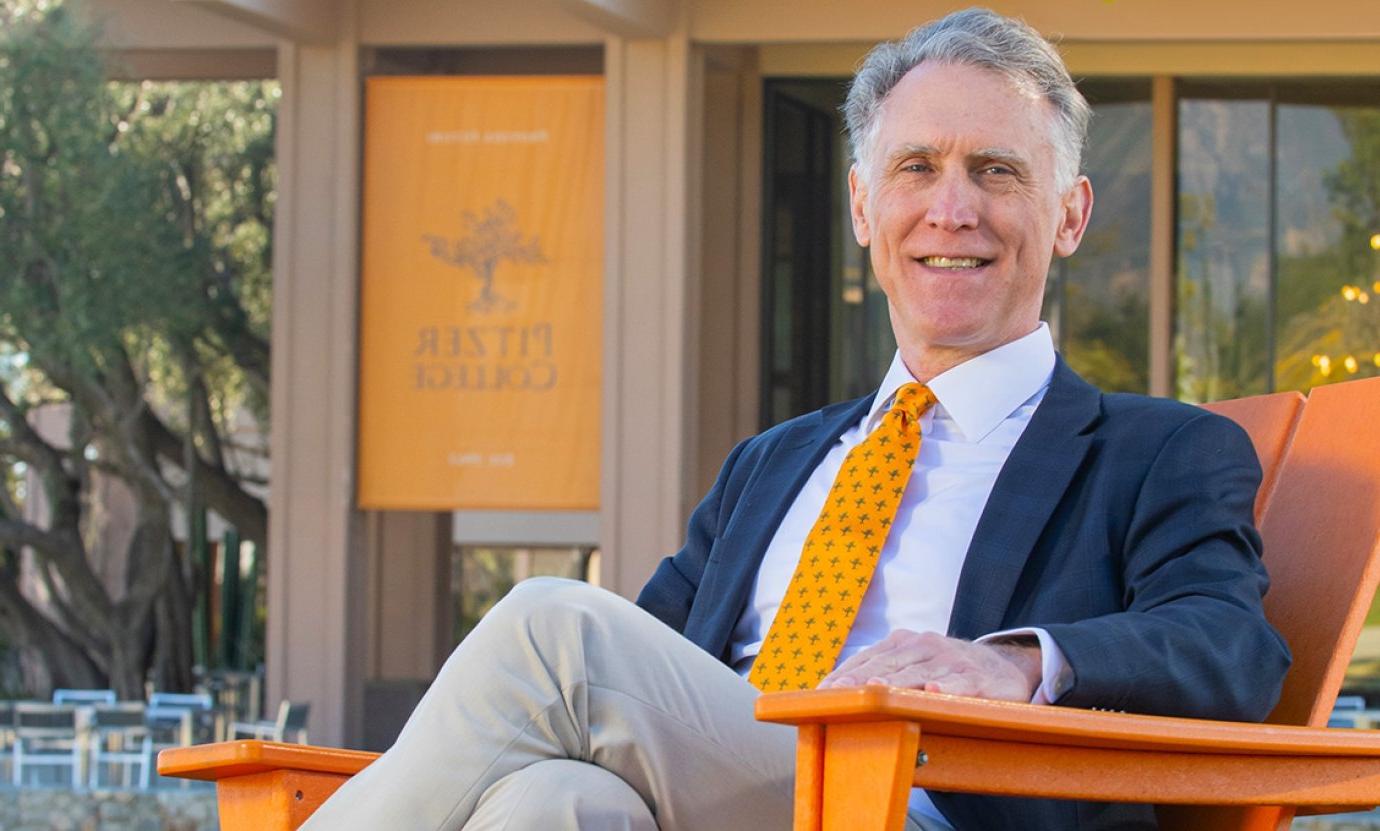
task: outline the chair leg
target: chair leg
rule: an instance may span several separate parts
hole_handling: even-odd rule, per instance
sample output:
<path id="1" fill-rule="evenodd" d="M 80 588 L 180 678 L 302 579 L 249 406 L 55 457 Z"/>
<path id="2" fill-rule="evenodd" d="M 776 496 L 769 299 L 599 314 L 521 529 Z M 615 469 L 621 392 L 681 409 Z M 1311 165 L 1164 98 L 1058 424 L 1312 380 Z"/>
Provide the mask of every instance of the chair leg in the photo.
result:
<path id="1" fill-rule="evenodd" d="M 794 820 L 793 831 L 822 831 L 822 815 L 825 726 L 821 724 L 800 724 L 798 728 L 795 783 Z"/>
<path id="2" fill-rule="evenodd" d="M 151 785 L 151 778 L 153 763 L 153 752 L 150 739 L 146 738 L 142 745 L 140 777 L 139 785 L 141 790 L 148 791 Z"/>
<path id="3" fill-rule="evenodd" d="M 899 831 L 904 827 L 908 798 L 913 781 L 920 736 L 919 724 L 909 722 L 878 722 L 867 723 L 830 724 L 824 728 L 825 753 L 823 763 L 822 831 Z"/>

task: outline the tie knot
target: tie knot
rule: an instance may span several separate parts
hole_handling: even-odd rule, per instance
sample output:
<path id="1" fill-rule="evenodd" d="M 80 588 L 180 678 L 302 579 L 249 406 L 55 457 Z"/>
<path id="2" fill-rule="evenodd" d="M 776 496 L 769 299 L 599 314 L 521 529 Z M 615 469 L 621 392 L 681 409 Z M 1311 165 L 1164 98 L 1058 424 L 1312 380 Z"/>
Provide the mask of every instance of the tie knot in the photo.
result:
<path id="1" fill-rule="evenodd" d="M 931 390 L 925 385 L 916 382 L 912 382 L 904 385 L 897 390 L 891 409 L 892 412 L 900 412 L 913 422 L 918 422 L 922 414 L 935 404 L 937 400 Z"/>

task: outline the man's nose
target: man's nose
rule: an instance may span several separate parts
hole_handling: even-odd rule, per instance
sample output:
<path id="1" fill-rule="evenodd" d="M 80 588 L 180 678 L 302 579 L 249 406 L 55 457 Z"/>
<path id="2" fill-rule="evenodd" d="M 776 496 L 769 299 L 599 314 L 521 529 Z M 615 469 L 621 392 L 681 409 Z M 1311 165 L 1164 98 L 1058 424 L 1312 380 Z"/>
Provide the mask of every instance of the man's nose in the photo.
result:
<path id="1" fill-rule="evenodd" d="M 948 231 L 977 227 L 979 214 L 978 207 L 981 194 L 966 172 L 950 170 L 944 173 L 929 192 L 930 200 L 924 220 L 933 227 Z"/>

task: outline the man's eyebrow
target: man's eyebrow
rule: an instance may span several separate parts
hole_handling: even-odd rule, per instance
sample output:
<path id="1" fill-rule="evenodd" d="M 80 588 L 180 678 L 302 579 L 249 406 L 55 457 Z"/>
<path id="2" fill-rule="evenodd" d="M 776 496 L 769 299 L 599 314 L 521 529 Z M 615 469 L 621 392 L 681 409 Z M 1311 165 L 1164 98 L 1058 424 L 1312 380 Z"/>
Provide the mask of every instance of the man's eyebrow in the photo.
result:
<path id="1" fill-rule="evenodd" d="M 1024 168 L 1029 165 L 1028 159 L 1017 151 L 1007 148 L 998 147 L 980 148 L 969 155 L 970 158 L 1003 162 Z"/>
<path id="2" fill-rule="evenodd" d="M 893 164 L 904 159 L 920 156 L 929 156 L 938 155 L 940 152 L 937 147 L 930 145 L 904 144 L 895 150 L 887 156 L 887 162 Z"/>
<path id="3" fill-rule="evenodd" d="M 1024 169 L 1029 167 L 1029 159 L 1014 149 L 996 146 L 977 149 L 967 155 L 969 159 L 1004 162 Z M 935 145 L 903 144 L 887 156 L 887 164 L 892 165 L 909 158 L 942 155 L 942 151 Z"/>

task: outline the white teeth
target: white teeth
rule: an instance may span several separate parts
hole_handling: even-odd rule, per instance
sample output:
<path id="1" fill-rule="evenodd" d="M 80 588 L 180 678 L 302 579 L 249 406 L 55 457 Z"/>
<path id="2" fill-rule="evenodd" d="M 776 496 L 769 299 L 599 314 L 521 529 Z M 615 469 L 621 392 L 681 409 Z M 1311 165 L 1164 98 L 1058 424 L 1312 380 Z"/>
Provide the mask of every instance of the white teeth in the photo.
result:
<path id="1" fill-rule="evenodd" d="M 928 266 L 943 268 L 976 268 L 982 265 L 985 261 L 979 258 L 963 257 L 954 258 L 939 256 L 929 256 L 921 259 L 921 262 Z"/>

